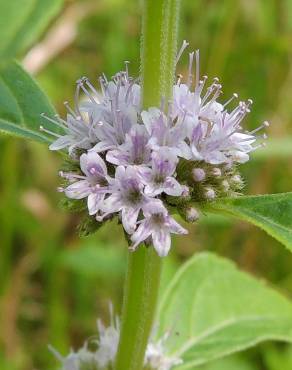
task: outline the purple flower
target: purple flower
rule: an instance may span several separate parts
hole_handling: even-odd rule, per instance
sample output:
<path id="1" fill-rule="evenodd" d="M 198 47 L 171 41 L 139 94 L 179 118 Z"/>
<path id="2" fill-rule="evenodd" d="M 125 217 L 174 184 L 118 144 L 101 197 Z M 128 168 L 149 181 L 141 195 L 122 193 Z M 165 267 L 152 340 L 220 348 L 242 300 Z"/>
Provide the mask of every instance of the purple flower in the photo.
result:
<path id="1" fill-rule="evenodd" d="M 186 135 L 186 131 L 183 119 L 178 121 L 173 125 L 170 112 L 168 118 L 160 109 L 152 107 L 147 111 L 143 111 L 141 114 L 143 122 L 148 132 L 151 137 L 149 143 L 154 150 L 160 147 L 165 147 L 169 148 L 178 156 L 188 159 L 191 157 L 191 152 L 189 147 L 185 141 Z"/>
<path id="2" fill-rule="evenodd" d="M 152 202 L 154 200 L 144 194 L 144 186 L 138 173 L 135 167 L 131 166 L 127 167 L 122 166 L 118 166 L 115 175 L 115 179 L 111 181 L 111 194 L 104 202 L 102 209 L 105 213 L 105 215 L 121 211 L 121 217 L 124 228 L 128 234 L 132 234 L 136 228 L 136 223 L 140 212 L 148 202 Z"/>
<path id="3" fill-rule="evenodd" d="M 253 145 L 258 138 L 253 134 L 260 129 L 268 125 L 267 121 L 255 131 L 245 133 L 241 132 L 241 128 L 240 124 L 244 116 L 248 113 L 250 103 L 242 103 L 230 113 L 224 112 L 219 120 L 201 122 L 194 128 L 190 140 L 191 144 L 190 145 L 194 159 L 199 160 L 204 160 L 209 163 L 216 164 L 234 162 L 245 163 L 249 158 L 248 153 L 258 148 Z M 264 134 L 262 138 L 266 138 Z"/>
<path id="4" fill-rule="evenodd" d="M 99 140 L 95 134 L 95 130 L 93 122 L 85 122 L 84 117 L 70 114 L 67 115 L 67 121 L 63 120 L 57 114 L 55 120 L 43 114 L 42 116 L 62 129 L 65 135 L 58 134 L 48 130 L 42 126 L 40 126 L 40 130 L 46 132 L 52 136 L 57 138 L 49 147 L 50 150 L 60 150 L 68 147 L 69 154 L 71 155 L 76 148 L 84 149 L 88 150 Z"/>
<path id="5" fill-rule="evenodd" d="M 169 251 L 171 244 L 171 233 L 178 234 L 187 234 L 187 230 L 177 223 L 168 213 L 166 209 L 163 205 L 161 201 L 157 201 L 148 204 L 144 207 L 143 211 L 145 218 L 140 223 L 137 229 L 133 234 L 131 238 L 133 243 L 131 247 L 132 250 L 135 250 L 139 244 L 151 237 L 153 245 L 159 256 L 163 257 L 167 255 Z"/>
<path id="6" fill-rule="evenodd" d="M 158 195 L 164 192 L 169 195 L 176 196 L 181 195 L 184 189 L 173 176 L 175 172 L 178 159 L 174 153 L 167 148 L 163 147 L 158 150 L 152 153 L 152 168 L 142 167 L 139 168 L 139 172 L 145 185 L 145 194 L 152 196 Z"/>
<path id="7" fill-rule="evenodd" d="M 266 125 L 266 123 L 252 132 L 242 133 L 240 124 L 248 112 L 252 101 L 249 99 L 247 103 L 241 102 L 230 114 L 226 109 L 227 105 L 239 96 L 235 94 L 226 102 L 222 105 L 216 101 L 222 92 L 222 87 L 218 82 L 218 78 L 215 78 L 213 82 L 208 88 L 204 89 L 207 79 L 207 75 L 200 79 L 199 74 L 199 50 L 194 53 L 189 53 L 190 58 L 188 80 L 187 84 L 181 84 L 181 76 L 173 87 L 173 95 L 172 118 L 178 120 L 183 120 L 186 128 L 187 140 L 190 144 L 192 155 L 187 159 L 199 160 L 203 160 L 208 163 L 215 164 L 235 162 L 243 163 L 249 159 L 248 153 L 254 150 L 259 146 L 252 146 L 257 138 L 253 134 Z M 191 88 L 193 80 L 192 75 L 192 66 L 195 55 L 196 62 L 196 72 L 193 92 Z M 180 53 L 185 49 L 187 43 L 184 43 Z"/>
<path id="8" fill-rule="evenodd" d="M 144 125 L 137 124 L 133 126 L 130 132 L 126 135 L 126 139 L 125 143 L 121 145 L 116 149 L 112 150 L 108 152 L 106 157 L 107 161 L 116 165 L 149 165 L 151 158 L 151 150 L 148 143 L 149 139 L 149 135 Z"/>
<path id="9" fill-rule="evenodd" d="M 75 181 L 63 190 L 68 198 L 77 199 L 82 199 L 87 197 L 87 202 L 89 214 L 93 215 L 100 211 L 103 202 L 106 194 L 109 192 L 107 169 L 105 164 L 101 157 L 96 153 L 92 152 L 88 152 L 87 154 L 82 154 L 80 158 L 80 167 L 85 176 L 82 176 L 70 173 L 60 173 L 62 177 L 66 178 L 70 181 Z"/>
<path id="10" fill-rule="evenodd" d="M 99 123 L 96 127 L 96 135 L 100 141 L 94 146 L 93 150 L 99 152 L 112 149 L 124 143 L 127 134 L 137 122 L 137 115 L 140 110 L 140 86 L 128 75 L 128 71 L 124 72 L 120 72 L 113 77 L 113 81 L 108 82 L 104 75 L 100 80 L 102 95 L 101 97 L 97 97 L 98 92 L 92 86 L 86 78 L 82 80 L 84 90 L 89 98 L 87 102 L 82 104 L 80 109 L 88 114 L 89 118 L 95 123 Z"/>

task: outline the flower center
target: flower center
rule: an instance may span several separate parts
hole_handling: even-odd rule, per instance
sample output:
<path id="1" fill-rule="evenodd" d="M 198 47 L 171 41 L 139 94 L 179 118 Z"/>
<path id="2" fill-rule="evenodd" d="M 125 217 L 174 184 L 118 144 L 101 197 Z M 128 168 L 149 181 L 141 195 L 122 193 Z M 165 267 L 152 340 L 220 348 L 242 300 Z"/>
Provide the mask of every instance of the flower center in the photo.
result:
<path id="1" fill-rule="evenodd" d="M 156 226 L 160 226 L 164 224 L 164 215 L 161 213 L 155 213 L 157 214 L 153 214 L 152 217 L 152 221 Z"/>
<path id="2" fill-rule="evenodd" d="M 129 190 L 126 196 L 127 201 L 131 204 L 134 205 L 135 205 L 141 202 L 142 196 L 141 192 L 137 189 L 133 189 Z"/>

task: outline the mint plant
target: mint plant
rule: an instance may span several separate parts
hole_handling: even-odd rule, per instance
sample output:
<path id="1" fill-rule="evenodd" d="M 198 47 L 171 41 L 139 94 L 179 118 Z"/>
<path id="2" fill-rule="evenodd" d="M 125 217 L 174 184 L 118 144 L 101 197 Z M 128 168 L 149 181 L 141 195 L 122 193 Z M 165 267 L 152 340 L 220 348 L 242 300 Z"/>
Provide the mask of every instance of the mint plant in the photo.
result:
<path id="1" fill-rule="evenodd" d="M 104 75 L 99 78 L 99 87 L 84 76 L 77 81 L 73 107 L 65 102 L 68 112 L 65 118 L 58 116 L 33 79 L 10 57 L 26 46 L 32 37 L 23 37 L 39 30 L 27 30 L 18 36 L 17 41 L 0 47 L 3 59 L 0 72 L 1 78 L 0 130 L 4 133 L 49 143 L 49 149 L 60 151 L 65 159 L 59 174 L 63 181 L 58 190 L 64 194 L 63 207 L 85 214 L 79 233 L 87 235 L 95 231 L 110 219 L 116 218 L 122 224 L 129 247 L 122 314 L 120 319 L 111 312 L 111 324 L 107 327 L 98 321 L 98 336 L 86 342 L 83 348 L 64 357 L 52 348 L 64 370 L 89 370 L 192 369 L 213 360 L 247 348 L 265 340 L 292 341 L 292 305 L 289 300 L 257 280 L 240 271 L 231 263 L 210 253 L 196 255 L 180 268 L 158 302 L 158 297 L 161 266 L 171 247 L 171 234 L 187 234 L 178 216 L 190 223 L 195 222 L 206 212 L 215 212 L 238 217 L 263 229 L 288 248 L 292 249 L 292 193 L 255 196 L 242 196 L 244 184 L 238 166 L 248 160 L 253 151 L 264 145 L 265 133 L 260 133 L 269 125 L 266 121 L 253 131 L 244 131 L 244 120 L 252 105 L 252 100 L 235 102 L 238 97 L 236 93 L 228 100 L 221 100 L 222 88 L 217 77 L 208 85 L 206 76 L 200 76 L 199 51 L 189 53 L 189 66 L 187 76 L 179 75 L 179 62 L 186 52 L 188 44 L 185 40 L 177 52 L 177 46 L 180 0 L 144 0 L 142 12 L 143 17 L 141 55 L 141 75 L 134 79 L 130 74 L 130 64 L 125 61 L 125 68 L 110 79 Z M 50 2 L 53 12 L 60 2 Z M 49 17 L 46 9 L 43 20 Z M 41 14 L 41 7 L 34 11 Z"/>

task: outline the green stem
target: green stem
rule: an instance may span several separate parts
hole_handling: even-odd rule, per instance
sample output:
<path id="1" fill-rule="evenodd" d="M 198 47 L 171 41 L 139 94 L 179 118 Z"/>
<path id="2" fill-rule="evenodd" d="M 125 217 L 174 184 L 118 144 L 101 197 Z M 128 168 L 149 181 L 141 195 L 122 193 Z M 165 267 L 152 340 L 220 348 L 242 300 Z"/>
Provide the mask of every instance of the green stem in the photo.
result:
<path id="1" fill-rule="evenodd" d="M 146 348 L 154 319 L 159 287 L 161 266 L 161 259 L 157 254 L 153 247 L 140 246 L 134 253 L 129 253 L 125 286 L 120 339 L 116 362 L 116 370 L 142 370 Z M 174 77 L 179 11 L 180 0 L 144 0 L 143 13 L 141 60 L 142 88 L 142 100 L 143 108 L 146 109 L 152 106 L 159 107 L 162 99 L 169 100 L 172 96 L 172 88 Z"/>
<path id="2" fill-rule="evenodd" d="M 142 29 L 141 58 L 141 64 L 143 103 L 144 108 L 148 108 L 152 106 L 159 106 L 163 97 L 166 101 L 172 97 L 172 89 L 175 73 L 175 61 L 177 46 L 178 24 L 180 4 L 180 0 L 144 0 Z"/>
<path id="3" fill-rule="evenodd" d="M 148 342 L 148 338 L 152 327 L 152 322 L 155 311 L 159 285 L 161 265 L 161 261 L 153 247 L 147 248 L 141 245 L 138 250 L 133 253 L 129 253 L 124 295 L 124 299 L 122 317 L 121 338 L 117 357 L 116 370 L 140 370 L 143 365 L 145 350 Z"/>

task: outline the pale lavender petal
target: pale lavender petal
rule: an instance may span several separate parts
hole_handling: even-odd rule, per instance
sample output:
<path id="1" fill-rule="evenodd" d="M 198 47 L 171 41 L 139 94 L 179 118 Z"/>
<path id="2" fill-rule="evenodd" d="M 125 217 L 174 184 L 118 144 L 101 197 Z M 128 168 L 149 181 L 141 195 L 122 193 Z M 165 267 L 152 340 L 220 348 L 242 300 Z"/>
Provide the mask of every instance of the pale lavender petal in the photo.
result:
<path id="1" fill-rule="evenodd" d="M 106 159 L 109 162 L 116 165 L 123 165 L 125 166 L 129 164 L 129 153 L 126 152 L 119 149 L 115 149 L 107 152 Z"/>
<path id="2" fill-rule="evenodd" d="M 122 180 L 125 176 L 126 171 L 125 167 L 121 166 L 118 166 L 115 173 L 115 178 L 118 180 Z"/>
<path id="3" fill-rule="evenodd" d="M 94 172 L 97 174 L 101 177 L 105 177 L 107 174 L 107 169 L 105 164 L 103 160 L 96 152 L 90 151 L 87 153 L 85 153 L 81 155 L 80 160 L 80 166 L 83 173 L 90 177 L 94 176 Z M 92 169 L 95 169 L 95 171 L 92 171 Z"/>
<path id="4" fill-rule="evenodd" d="M 104 194 L 94 193 L 90 193 L 87 200 L 88 211 L 89 209 L 89 215 L 93 215 L 97 213 L 99 211 L 101 202 L 104 200 L 105 195 Z"/>
<path id="5" fill-rule="evenodd" d="M 105 142 L 100 142 L 98 143 L 89 150 L 92 151 L 97 152 L 97 153 L 106 151 L 112 149 L 113 149 L 117 146 L 116 145 L 110 142 L 109 142 L 103 141 Z"/>
<path id="6" fill-rule="evenodd" d="M 136 231 L 132 234 L 131 239 L 131 240 L 133 243 L 131 247 L 132 250 L 136 249 L 137 246 L 148 238 L 151 234 L 152 230 L 148 221 L 147 220 L 143 220 L 138 227 Z"/>
<path id="7" fill-rule="evenodd" d="M 68 135 L 65 135 L 60 137 L 51 144 L 50 143 L 49 149 L 55 151 L 55 150 L 59 150 L 64 148 L 67 147 L 72 144 L 72 136 Z"/>
<path id="8" fill-rule="evenodd" d="M 239 163 L 244 163 L 248 161 L 249 159 L 249 155 L 246 153 L 238 151 L 230 151 L 231 158 L 235 161 Z"/>
<path id="9" fill-rule="evenodd" d="M 171 240 L 170 233 L 162 227 L 160 230 L 155 230 L 152 234 L 153 245 L 155 249 L 160 257 L 165 257 L 168 253 L 170 249 L 171 244 Z"/>
<path id="10" fill-rule="evenodd" d="M 81 199 L 87 197 L 91 192 L 91 190 L 89 182 L 86 180 L 80 180 L 68 186 L 64 191 L 67 197 L 74 199 Z"/>
<path id="11" fill-rule="evenodd" d="M 135 230 L 136 228 L 136 224 L 140 209 L 139 207 L 135 208 L 129 207 L 129 208 L 124 207 L 123 209 L 122 207 L 122 222 L 125 230 L 128 234 L 132 234 Z"/>
<path id="12" fill-rule="evenodd" d="M 153 108 L 149 108 L 148 111 L 142 111 L 141 116 L 144 124 L 150 136 L 152 133 L 152 121 L 158 119 L 161 113 L 159 109 L 152 107 Z"/>
<path id="13" fill-rule="evenodd" d="M 144 184 L 146 184 L 150 182 L 152 178 L 152 169 L 143 166 L 139 166 L 137 170 L 138 173 L 142 180 Z"/>
<path id="14" fill-rule="evenodd" d="M 101 205 L 101 207 L 102 211 L 108 213 L 112 213 L 120 211 L 122 207 L 120 196 L 118 193 L 114 193 L 107 198 L 104 201 Z"/>
<path id="15" fill-rule="evenodd" d="M 158 151 L 152 153 L 152 165 L 154 176 L 156 176 L 162 179 L 172 175 L 175 171 L 178 160 L 175 154 L 168 148 L 161 147 Z"/>
<path id="16" fill-rule="evenodd" d="M 178 234 L 188 234 L 188 231 L 184 228 L 178 223 L 170 216 L 168 216 L 167 220 L 167 224 L 171 233 Z"/>
<path id="17" fill-rule="evenodd" d="M 180 141 L 177 146 L 177 147 L 179 150 L 179 156 L 188 160 L 191 159 L 192 155 L 192 152 L 189 146 L 188 145 L 185 141 Z"/>
<path id="18" fill-rule="evenodd" d="M 161 214 L 165 217 L 166 217 L 168 213 L 162 201 L 158 199 L 151 199 L 151 201 L 147 202 L 143 207 L 143 213 L 146 218 L 152 218 L 150 217 L 154 214 Z"/>
<path id="19" fill-rule="evenodd" d="M 156 184 L 152 182 L 148 184 L 146 184 L 145 189 L 144 191 L 146 195 L 150 196 L 154 196 L 153 197 L 160 194 L 164 191 L 164 184 Z"/>
<path id="20" fill-rule="evenodd" d="M 171 177 L 168 177 L 165 182 L 163 186 L 163 191 L 167 194 L 173 196 L 180 196 L 182 193 L 184 189 L 182 187 L 175 178 Z"/>

